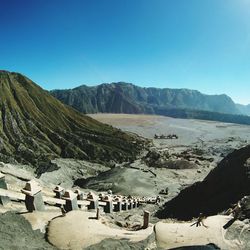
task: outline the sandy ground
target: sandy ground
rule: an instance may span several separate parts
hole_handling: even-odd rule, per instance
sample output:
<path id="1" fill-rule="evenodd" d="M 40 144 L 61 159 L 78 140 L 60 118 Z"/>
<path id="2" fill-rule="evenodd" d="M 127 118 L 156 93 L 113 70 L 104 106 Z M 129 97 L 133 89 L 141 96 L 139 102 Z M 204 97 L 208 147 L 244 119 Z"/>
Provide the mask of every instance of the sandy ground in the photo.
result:
<path id="1" fill-rule="evenodd" d="M 117 172 L 117 168 L 109 170 L 109 175 L 104 177 L 100 176 L 90 181 L 87 187 L 91 189 L 99 191 L 111 189 L 115 194 L 128 195 L 139 196 L 156 197 L 162 189 L 166 189 L 167 186 L 169 190 L 169 195 L 166 197 L 171 198 L 178 194 L 181 188 L 188 185 L 192 184 L 196 180 L 200 180 L 206 176 L 208 169 L 206 168 L 201 168 L 198 173 L 196 169 L 187 169 L 179 170 L 159 168 L 153 169 L 153 172 L 158 176 L 154 176 L 151 172 L 147 172 L 131 168 L 124 168 L 118 171 Z M 139 161 L 136 161 L 132 166 L 140 167 L 144 169 L 149 169 Z"/>
<path id="2" fill-rule="evenodd" d="M 167 249 L 185 246 L 194 245 L 203 245 L 211 243 L 215 244 L 222 249 L 232 250 L 239 249 L 245 249 L 245 243 L 240 241 L 240 237 L 230 240 L 226 239 L 227 230 L 223 229 L 223 225 L 224 225 L 232 218 L 228 216 L 216 215 L 218 216 L 211 216 L 204 220 L 204 223 L 207 228 L 203 226 L 196 227 L 196 225 L 192 226 L 193 222 L 184 223 L 174 223 L 161 221 L 156 224 L 155 227 L 157 245 L 162 248 Z M 241 222 L 236 220 L 235 224 L 244 224 Z"/>
<path id="3" fill-rule="evenodd" d="M 163 116 L 149 115 L 118 114 L 92 114 L 88 115 L 95 119 L 122 129 L 123 130 L 133 132 L 143 136 L 149 138 L 153 139 L 154 134 L 170 134 L 174 133 L 179 136 L 179 140 L 154 140 L 169 146 L 182 145 L 189 145 L 193 143 L 201 143 L 200 138 L 204 141 L 223 140 L 229 137 L 238 137 L 235 142 L 239 139 L 250 141 L 250 126 L 210 121 L 187 119 L 172 118 Z"/>
<path id="4" fill-rule="evenodd" d="M 95 218 L 95 213 L 76 211 L 72 211 L 63 217 L 59 217 L 51 221 L 49 225 L 48 232 L 48 239 L 52 244 L 60 249 L 73 249 L 75 250 L 85 248 L 91 245 L 96 244 L 107 238 L 118 239 L 127 239 L 133 242 L 137 242 L 146 239 L 149 235 L 153 233 L 153 227 L 151 226 L 145 230 L 133 231 L 129 231 L 112 228 L 107 225 L 104 219 L 97 220 L 95 219 L 89 219 L 91 218 Z"/>
<path id="5" fill-rule="evenodd" d="M 186 151 L 196 149 L 202 149 L 204 157 L 213 158 L 213 162 L 205 161 L 200 161 L 196 169 L 181 169 L 153 168 L 153 171 L 158 175 L 155 179 L 147 173 L 139 172 L 136 173 L 137 181 L 134 181 L 134 190 L 139 192 L 142 186 L 144 195 L 157 195 L 161 189 L 169 188 L 169 194 L 167 199 L 171 199 L 178 194 L 180 190 L 189 185 L 193 184 L 194 182 L 203 180 L 210 171 L 229 153 L 236 149 L 242 148 L 250 143 L 250 126 L 217 122 L 209 121 L 186 119 L 179 119 L 162 116 L 150 115 L 116 114 L 103 114 L 92 114 L 88 116 L 126 131 L 132 132 L 147 138 L 152 139 L 153 144 L 157 150 L 169 152 L 170 155 L 180 154 Z M 177 134 L 179 138 L 171 140 L 167 139 L 154 139 L 154 134 Z M 125 179 L 132 180 L 133 171 L 128 170 L 122 174 Z M 136 161 L 133 166 L 141 168 L 145 168 L 144 162 Z M 147 182 L 147 185 L 141 184 Z"/>
<path id="6" fill-rule="evenodd" d="M 96 214 L 92 212 L 74 211 L 69 212 L 66 216 L 60 216 L 60 212 L 47 211 L 45 212 L 38 212 L 22 214 L 30 223 L 33 229 L 39 229 L 43 232 L 48 224 L 48 238 L 49 242 L 59 249 L 70 249 L 74 250 L 83 249 L 89 246 L 100 243 L 103 239 L 126 239 L 134 243 L 142 241 L 146 239 L 155 231 L 156 246 L 162 249 L 169 249 L 186 246 L 193 246 L 204 245 L 212 243 L 225 250 L 244 249 L 248 249 L 249 246 L 248 241 L 250 235 L 249 226 L 240 221 L 236 221 L 229 229 L 223 229 L 223 227 L 232 217 L 228 216 L 218 215 L 209 217 L 204 220 L 204 225 L 207 227 L 202 226 L 196 227 L 196 225 L 190 226 L 195 222 L 178 222 L 169 220 L 157 222 L 154 230 L 152 225 L 145 230 L 133 231 L 128 231 L 124 229 L 120 229 L 114 228 L 106 217 L 101 217 L 99 221 L 95 219 Z"/>

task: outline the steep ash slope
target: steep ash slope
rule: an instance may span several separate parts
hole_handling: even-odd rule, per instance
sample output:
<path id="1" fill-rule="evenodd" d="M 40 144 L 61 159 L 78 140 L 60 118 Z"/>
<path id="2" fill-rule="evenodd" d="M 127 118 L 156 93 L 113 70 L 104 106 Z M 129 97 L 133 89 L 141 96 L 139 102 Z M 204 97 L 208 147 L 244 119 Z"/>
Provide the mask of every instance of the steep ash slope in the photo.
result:
<path id="1" fill-rule="evenodd" d="M 179 195 L 165 204 L 163 210 L 158 211 L 158 217 L 163 218 L 171 217 L 184 220 L 188 220 L 198 216 L 200 212 L 209 215 L 213 215 L 226 209 L 232 204 L 236 202 L 244 196 L 250 194 L 250 145 L 239 150 L 236 150 L 223 159 L 214 170 L 212 170 L 202 182 L 198 182 L 187 188 L 181 191 Z"/>
<path id="2" fill-rule="evenodd" d="M 107 162 L 110 160 L 122 161 L 134 158 L 141 148 L 143 143 L 140 139 L 122 132 L 122 131 L 101 123 L 76 111 L 70 107 L 63 104 L 26 77 L 18 73 L 12 73 L 5 71 L 0 71 L 0 115 L 1 119 L 0 128 L 0 160 L 5 162 L 12 161 L 16 161 L 30 164 L 44 168 L 49 160 L 56 157 L 93 160 L 101 162 Z"/>

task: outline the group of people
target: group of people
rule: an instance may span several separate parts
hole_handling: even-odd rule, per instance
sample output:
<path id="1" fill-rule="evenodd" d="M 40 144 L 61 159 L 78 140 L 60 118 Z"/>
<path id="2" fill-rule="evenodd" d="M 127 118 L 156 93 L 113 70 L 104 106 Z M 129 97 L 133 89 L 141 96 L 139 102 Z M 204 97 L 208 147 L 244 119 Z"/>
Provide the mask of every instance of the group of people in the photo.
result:
<path id="1" fill-rule="evenodd" d="M 155 134 L 154 137 L 154 139 L 178 139 L 178 136 L 176 134 L 172 134 L 164 135 L 163 134 L 159 135 Z"/>
<path id="2" fill-rule="evenodd" d="M 247 201 L 250 198 L 246 196 L 245 195 L 242 199 L 235 204 L 232 204 L 232 207 L 227 210 L 226 213 L 228 215 L 232 215 L 234 219 L 238 219 L 240 216 L 243 210 L 246 205 Z"/>
<path id="3" fill-rule="evenodd" d="M 232 207 L 228 209 L 225 213 L 225 215 L 232 215 L 233 218 L 227 223 L 222 227 L 225 229 L 232 225 L 235 220 L 239 219 L 242 214 L 242 213 L 246 206 L 250 198 L 246 196 L 244 196 L 241 200 L 234 204 L 232 204 Z M 196 221 L 192 224 L 190 225 L 192 226 L 196 225 L 196 227 L 201 226 L 203 226 L 207 228 L 208 226 L 207 227 L 204 223 L 205 218 L 206 220 L 206 216 L 202 213 L 200 213 Z"/>

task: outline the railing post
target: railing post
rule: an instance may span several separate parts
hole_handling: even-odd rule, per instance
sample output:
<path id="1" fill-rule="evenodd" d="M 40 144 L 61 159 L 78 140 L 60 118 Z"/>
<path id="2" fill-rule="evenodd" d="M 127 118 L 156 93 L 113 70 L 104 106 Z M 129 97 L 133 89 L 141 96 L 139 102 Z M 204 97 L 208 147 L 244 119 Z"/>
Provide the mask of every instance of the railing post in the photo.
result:
<path id="1" fill-rule="evenodd" d="M 55 194 L 55 198 L 62 199 L 62 195 L 63 196 L 65 191 L 64 188 L 60 187 L 62 186 L 57 185 L 54 189 L 53 191 Z"/>
<path id="2" fill-rule="evenodd" d="M 132 199 L 128 199 L 128 209 L 131 210 L 133 208 Z"/>
<path id="3" fill-rule="evenodd" d="M 99 204 L 98 199 L 98 197 L 92 193 L 90 191 L 87 196 L 87 200 L 91 202 L 90 203 L 88 206 L 88 209 L 97 209 Z"/>
<path id="4" fill-rule="evenodd" d="M 1 173 L 0 174 L 0 188 L 8 190 L 7 189 L 7 185 L 5 179 L 5 175 Z M 9 197 L 7 196 L 0 196 L 0 204 L 4 206 L 8 204 L 10 201 Z"/>
<path id="5" fill-rule="evenodd" d="M 122 210 L 123 210 L 127 211 L 128 209 L 128 200 L 127 199 L 123 199 Z"/>
<path id="6" fill-rule="evenodd" d="M 62 199 L 66 201 L 66 203 L 64 207 L 67 213 L 68 212 L 74 210 L 78 210 L 77 198 L 77 194 L 74 193 L 70 190 L 66 190 L 63 196 L 62 195 Z"/>
<path id="7" fill-rule="evenodd" d="M 112 213 L 113 211 L 113 203 L 112 198 L 107 196 L 108 197 L 104 197 L 107 198 L 102 201 L 106 202 L 106 204 L 104 208 L 104 212 L 107 213 Z"/>
<path id="8" fill-rule="evenodd" d="M 100 208 L 98 206 L 96 213 L 96 219 L 99 220 L 100 216 Z"/>
<path id="9" fill-rule="evenodd" d="M 115 201 L 117 202 L 114 207 L 114 211 L 119 212 L 122 210 L 122 199 L 120 198 L 116 198 Z"/>
<path id="10" fill-rule="evenodd" d="M 82 201 L 83 199 L 83 192 L 82 192 L 78 189 L 77 188 L 74 192 L 77 196 L 77 200 Z M 80 208 L 83 206 L 79 205 L 77 206 Z"/>
<path id="11" fill-rule="evenodd" d="M 133 200 L 133 208 L 137 208 L 137 199 L 135 197 Z"/>
<path id="12" fill-rule="evenodd" d="M 29 212 L 33 212 L 34 210 L 39 211 L 44 211 L 45 209 L 44 201 L 43 200 L 41 191 L 42 189 L 34 180 L 30 180 L 32 181 L 27 182 L 25 186 L 21 191 L 21 192 L 25 194 L 25 202 L 26 208 Z"/>
<path id="13" fill-rule="evenodd" d="M 143 220 L 143 229 L 144 229 L 148 228 L 149 224 L 150 214 L 150 212 L 146 211 L 144 211 Z"/>

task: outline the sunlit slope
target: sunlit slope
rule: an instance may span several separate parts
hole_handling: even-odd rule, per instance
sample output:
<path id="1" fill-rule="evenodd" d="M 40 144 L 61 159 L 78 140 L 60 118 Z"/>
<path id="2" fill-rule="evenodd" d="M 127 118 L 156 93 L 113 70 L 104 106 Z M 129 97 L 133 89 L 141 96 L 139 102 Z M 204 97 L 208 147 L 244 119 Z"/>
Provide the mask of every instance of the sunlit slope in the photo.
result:
<path id="1" fill-rule="evenodd" d="M 8 161 L 15 160 L 25 163 L 30 163 L 36 166 L 40 161 L 44 161 L 56 157 L 65 157 L 108 162 L 110 160 L 115 160 L 120 161 L 135 157 L 141 146 L 142 142 L 138 139 L 84 115 L 63 104 L 29 79 L 18 73 L 12 73 L 5 71 L 0 71 L 0 110 L 1 114 L 0 135 L 0 160 Z"/>

